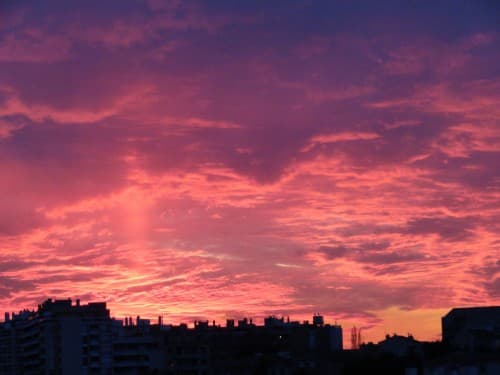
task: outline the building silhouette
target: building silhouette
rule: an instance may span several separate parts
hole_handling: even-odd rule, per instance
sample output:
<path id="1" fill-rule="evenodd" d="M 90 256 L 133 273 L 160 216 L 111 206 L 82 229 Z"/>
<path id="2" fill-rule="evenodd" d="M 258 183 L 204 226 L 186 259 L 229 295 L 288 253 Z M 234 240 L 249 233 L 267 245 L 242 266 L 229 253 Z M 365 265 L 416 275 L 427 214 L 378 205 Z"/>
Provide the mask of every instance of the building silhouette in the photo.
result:
<path id="1" fill-rule="evenodd" d="M 442 318 L 442 326 L 443 342 L 451 348 L 456 349 L 461 349 L 469 351 L 492 351 L 500 349 L 500 306 L 491 306 L 487 307 L 454 308 Z"/>
<path id="2" fill-rule="evenodd" d="M 175 375 L 324 374 L 405 374 L 428 375 L 476 374 L 495 375 L 500 374 L 500 307 L 455 308 L 442 318 L 443 342 L 419 342 L 412 335 L 402 336 L 394 334 L 377 343 L 362 344 L 354 350 L 343 350 L 342 326 L 326 324 L 322 315 L 314 314 L 311 321 L 294 321 L 287 317 L 267 316 L 263 325 L 256 325 L 252 319 L 227 320 L 225 326 L 204 320 L 195 321 L 194 326 L 165 324 L 160 316 L 155 324 L 147 319 L 127 317 L 122 320 L 111 318 L 105 302 L 82 304 L 78 301 L 49 299 L 33 310 L 23 310 L 17 313 L 5 314 L 5 320 L 0 325 L 0 375 Z"/>
<path id="3" fill-rule="evenodd" d="M 78 300 L 73 305 L 71 300 L 47 300 L 34 311 L 25 310 L 11 316 L 7 314 L 1 330 L 1 347 L 6 348 L 1 357 L 2 364 L 0 368 L 1 374 L 21 374 L 25 375 L 54 374 L 112 374 L 112 328 L 110 316 L 105 303 L 90 303 L 82 306 Z"/>
<path id="4" fill-rule="evenodd" d="M 290 373 L 298 368 L 315 369 L 327 366 L 331 354 L 342 352 L 342 328 L 338 325 L 325 324 L 323 316 L 315 314 L 311 323 L 294 321 L 273 316 L 266 318 L 263 326 L 255 325 L 251 319 L 228 320 L 225 327 L 206 321 L 196 321 L 192 329 L 185 324 L 175 325 L 165 325 L 160 317 L 155 325 L 146 319 L 128 317 L 123 320 L 112 319 L 104 302 L 81 305 L 79 300 L 49 300 L 38 306 L 38 310 L 24 310 L 12 315 L 6 313 L 4 322 L 0 324 L 0 375 L 98 375 L 189 374 L 225 374 Z"/>

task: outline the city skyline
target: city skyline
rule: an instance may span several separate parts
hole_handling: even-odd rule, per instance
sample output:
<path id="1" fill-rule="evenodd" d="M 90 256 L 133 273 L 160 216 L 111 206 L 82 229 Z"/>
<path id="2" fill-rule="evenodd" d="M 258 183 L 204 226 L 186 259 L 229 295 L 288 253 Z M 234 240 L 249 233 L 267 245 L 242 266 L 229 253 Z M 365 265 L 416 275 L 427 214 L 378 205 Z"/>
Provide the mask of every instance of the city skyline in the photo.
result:
<path id="1" fill-rule="evenodd" d="M 499 2 L 485 0 L 424 2 L 372 1 L 232 1 L 124 0 L 119 2 L 47 0 L 1 1 L 0 7 L 0 308 L 13 312 L 20 306 L 35 308 L 40 300 L 62 296 L 85 301 L 105 301 L 117 316 L 138 316 L 143 310 L 174 323 L 204 319 L 219 321 L 246 316 L 261 319 L 273 313 L 305 321 L 316 311 L 345 328 L 361 327 L 365 341 L 379 341 L 388 333 L 412 333 L 418 341 L 440 339 L 440 318 L 453 307 L 500 305 L 500 55 Z"/>
<path id="2" fill-rule="evenodd" d="M 185 329 L 225 328 L 230 329 L 236 328 L 245 329 L 254 327 L 279 328 L 292 327 L 315 328 L 323 327 L 336 330 L 339 335 L 335 343 L 336 350 L 359 350 L 361 346 L 370 347 L 374 342 L 365 340 L 362 334 L 362 327 L 344 327 L 336 319 L 329 322 L 328 318 L 317 312 L 310 314 L 309 319 L 298 320 L 293 317 L 276 314 L 271 314 L 259 319 L 255 319 L 247 315 L 227 317 L 224 322 L 214 320 L 207 317 L 195 319 L 190 321 L 186 318 L 178 322 L 165 321 L 162 315 L 155 316 L 148 312 L 142 311 L 142 315 L 132 316 L 116 316 L 108 306 L 106 301 L 90 301 L 86 302 L 79 299 L 73 300 L 69 298 L 50 298 L 39 303 L 36 308 L 22 308 L 12 312 L 4 312 L 4 318 L 0 322 L 0 329 L 9 329 L 26 321 L 36 320 L 42 323 L 45 318 L 52 319 L 63 319 L 73 316 L 84 320 L 86 315 L 93 317 L 105 318 L 117 327 L 153 327 L 162 328 L 175 327 Z M 434 344 L 448 344 L 452 338 L 458 337 L 460 341 L 474 346 L 474 340 L 463 339 L 463 335 L 456 336 L 458 331 L 471 329 L 473 335 L 483 331 L 491 335 L 491 341 L 487 344 L 499 349 L 494 337 L 499 335 L 498 326 L 500 319 L 500 306 L 473 306 L 471 307 L 453 307 L 439 318 L 441 332 L 440 339 L 434 340 Z M 415 340 L 411 331 L 404 334 L 401 332 L 385 333 L 385 340 L 397 337 Z M 351 335 L 341 333 L 345 329 L 345 333 L 350 331 Z M 412 322 L 416 327 L 420 322 Z M 443 336 L 446 329 L 448 337 Z"/>
<path id="3" fill-rule="evenodd" d="M 0 323 L 12 322 L 16 318 L 23 318 L 23 314 L 34 314 L 41 311 L 60 311 L 73 312 L 79 309 L 86 310 L 97 306 L 102 312 L 106 312 L 110 319 L 120 322 L 126 326 L 138 326 L 140 322 L 148 324 L 156 324 L 162 326 L 168 326 L 176 324 L 172 322 L 165 321 L 161 315 L 155 316 L 148 312 L 144 315 L 130 316 L 117 316 L 113 314 L 106 301 L 81 301 L 80 299 L 62 298 L 49 298 L 41 302 L 34 308 L 27 307 L 19 308 L 15 311 L 5 311 L 3 319 L 0 319 Z M 243 325 L 251 325 L 262 326 L 266 324 L 266 320 L 269 320 L 268 325 L 280 323 L 285 324 L 305 324 L 321 326 L 325 325 L 334 326 L 340 326 L 337 321 L 333 322 L 325 321 L 325 317 L 319 313 L 312 313 L 308 319 L 301 321 L 293 319 L 289 316 L 284 316 L 277 314 L 266 315 L 260 322 L 249 316 L 235 316 L 228 318 L 224 322 L 220 322 L 210 319 L 197 319 L 193 320 L 188 323 L 187 320 L 180 322 L 180 325 L 192 326 L 194 328 L 200 323 L 206 323 L 210 326 L 219 327 L 234 327 L 239 322 Z"/>
<path id="4" fill-rule="evenodd" d="M 500 364 L 498 356 L 500 331 L 500 306 L 486 306 L 467 308 L 454 308 L 441 318 L 443 341 L 425 342 L 417 340 L 411 335 L 387 334 L 384 340 L 375 343 L 362 341 L 361 332 L 354 327 L 351 331 L 351 350 L 346 350 L 343 327 L 336 323 L 332 325 L 320 314 L 314 314 L 311 320 L 301 322 L 286 317 L 268 316 L 261 325 L 248 318 L 227 320 L 224 326 L 208 320 L 195 321 L 192 326 L 185 324 L 174 325 L 164 321 L 160 315 L 154 323 L 139 316 L 114 319 L 105 302 L 83 303 L 79 300 L 63 299 L 49 299 L 39 304 L 36 310 L 22 310 L 18 313 L 5 314 L 5 322 L 0 322 L 0 371 L 1 375 L 52 373 L 78 375 L 93 374 L 154 375 L 165 374 L 250 374 L 273 373 L 340 374 L 357 374 L 369 371 L 386 374 L 418 373 L 429 374 L 436 373 L 453 374 L 462 369 L 480 371 L 485 374 L 497 374 Z"/>

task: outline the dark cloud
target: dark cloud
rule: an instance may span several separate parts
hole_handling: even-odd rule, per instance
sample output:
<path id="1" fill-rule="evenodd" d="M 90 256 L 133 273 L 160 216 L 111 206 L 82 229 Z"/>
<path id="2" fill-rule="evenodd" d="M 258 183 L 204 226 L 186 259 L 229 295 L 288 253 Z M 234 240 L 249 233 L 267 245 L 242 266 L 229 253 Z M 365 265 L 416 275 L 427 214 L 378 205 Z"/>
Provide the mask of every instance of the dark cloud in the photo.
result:
<path id="1" fill-rule="evenodd" d="M 38 264 L 35 262 L 19 260 L 15 258 L 11 258 L 13 259 L 0 259 L 0 272 L 5 273 L 5 272 L 23 270 L 32 267 L 32 266 Z"/>
<path id="2" fill-rule="evenodd" d="M 374 253 L 362 254 L 356 259 L 361 262 L 386 265 L 385 264 L 399 263 L 418 262 L 428 260 L 426 254 L 415 252 L 402 252 L 390 252 L 386 251 L 381 253 Z"/>
<path id="3" fill-rule="evenodd" d="M 349 254 L 350 250 L 348 247 L 341 245 L 337 246 L 320 246 L 318 249 L 319 252 L 324 254 L 330 259 L 340 258 L 344 257 Z"/>
<path id="4" fill-rule="evenodd" d="M 491 298 L 496 299 L 500 298 L 500 278 L 499 277 L 495 278 L 490 282 L 486 282 L 485 286 L 488 293 Z"/>
<path id="5" fill-rule="evenodd" d="M 411 219 L 407 224 L 407 234 L 418 235 L 438 234 L 443 240 L 452 241 L 459 241 L 465 239 L 474 235 L 473 231 L 479 222 L 477 217 L 466 216 L 468 217 L 426 217 Z"/>
<path id="6" fill-rule="evenodd" d="M 3 298 L 9 297 L 15 295 L 21 291 L 29 291 L 35 289 L 35 283 L 30 280 L 18 280 L 14 278 L 0 275 L 0 296 Z"/>

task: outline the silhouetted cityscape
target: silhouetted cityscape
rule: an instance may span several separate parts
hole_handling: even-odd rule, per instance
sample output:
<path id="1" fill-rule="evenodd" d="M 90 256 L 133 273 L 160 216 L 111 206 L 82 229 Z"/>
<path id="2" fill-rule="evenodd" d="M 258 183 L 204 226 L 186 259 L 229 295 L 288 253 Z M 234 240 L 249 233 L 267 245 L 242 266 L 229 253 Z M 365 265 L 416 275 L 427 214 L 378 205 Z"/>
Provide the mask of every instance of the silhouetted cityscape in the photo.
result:
<path id="1" fill-rule="evenodd" d="M 454 308 L 442 318 L 442 342 L 420 342 L 410 335 L 402 336 L 394 334 L 377 343 L 362 343 L 356 328 L 351 331 L 352 348 L 346 351 L 343 346 L 343 331 L 340 325 L 326 323 L 323 316 L 314 314 L 311 321 L 294 321 L 284 317 L 270 316 L 264 319 L 264 325 L 256 325 L 251 319 L 227 320 L 224 327 L 213 321 L 195 321 L 194 326 L 165 324 L 161 316 L 153 323 L 147 319 L 127 317 L 123 320 L 112 318 L 105 302 L 82 304 L 78 301 L 49 299 L 33 310 L 23 310 L 16 313 L 5 313 L 4 322 L 0 323 L 0 375 L 23 375 L 152 374 L 365 374 L 500 374 L 500 306 L 464 308 Z"/>

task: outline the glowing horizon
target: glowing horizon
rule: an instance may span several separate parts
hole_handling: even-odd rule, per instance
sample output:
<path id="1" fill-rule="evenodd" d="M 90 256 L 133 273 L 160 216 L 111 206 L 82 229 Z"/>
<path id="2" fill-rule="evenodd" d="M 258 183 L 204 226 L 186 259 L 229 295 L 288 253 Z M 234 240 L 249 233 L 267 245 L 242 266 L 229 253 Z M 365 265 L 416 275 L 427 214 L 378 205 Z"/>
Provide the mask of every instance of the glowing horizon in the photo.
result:
<path id="1" fill-rule="evenodd" d="M 411 333 L 419 340 L 439 339 L 441 317 L 453 307 L 500 305 L 500 98 L 498 5 L 485 1 L 443 1 L 436 4 L 398 4 L 394 2 L 290 1 L 263 2 L 126 0 L 116 3 L 25 0 L 0 4 L 0 308 L 7 312 L 34 307 L 47 298 L 106 301 L 114 316 L 164 316 L 166 322 L 252 317 L 258 319 L 271 314 L 306 320 L 316 311 L 343 326 L 345 344 L 351 326 L 362 327 L 365 341 L 379 341 L 388 333 Z"/>

